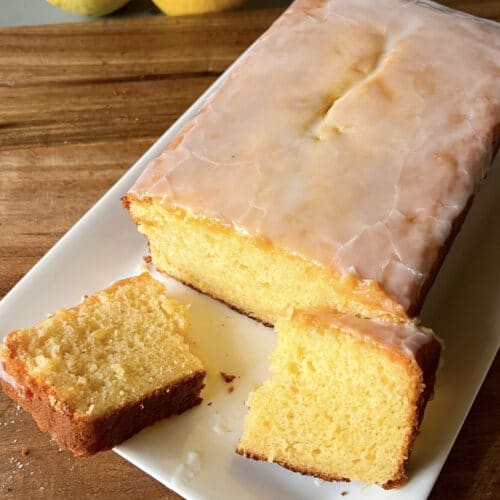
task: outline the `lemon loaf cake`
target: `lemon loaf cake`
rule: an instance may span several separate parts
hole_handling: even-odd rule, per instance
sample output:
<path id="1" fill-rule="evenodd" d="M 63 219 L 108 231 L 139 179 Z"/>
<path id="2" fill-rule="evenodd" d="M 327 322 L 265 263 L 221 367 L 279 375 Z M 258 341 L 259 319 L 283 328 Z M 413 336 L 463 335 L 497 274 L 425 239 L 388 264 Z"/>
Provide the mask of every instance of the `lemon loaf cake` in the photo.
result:
<path id="1" fill-rule="evenodd" d="M 500 25 L 456 12 L 428 1 L 380 0 L 296 0 L 242 59 L 196 115 L 190 119 L 162 153 L 150 162 L 122 201 L 146 239 L 156 268 L 267 324 L 274 324 L 291 310 L 328 309 L 357 324 L 349 330 L 322 316 L 323 325 L 297 327 L 298 316 L 286 327 L 279 354 L 296 344 L 324 344 L 326 352 L 316 351 L 316 373 L 295 396 L 285 383 L 276 391 L 276 405 L 289 397 L 296 402 L 290 429 L 278 413 L 264 426 L 255 415 L 265 415 L 264 400 L 286 377 L 282 369 L 250 399 L 250 412 L 239 450 L 241 454 L 279 462 L 288 467 L 326 478 L 350 478 L 392 486 L 402 480 L 406 461 L 430 392 L 440 351 L 439 343 L 409 322 L 417 313 L 497 149 L 500 133 Z M 385 345 L 383 335 L 408 336 L 410 344 L 424 336 L 427 340 L 417 352 Z M 321 426 L 327 436 L 336 436 L 338 447 L 320 439 L 314 430 L 316 415 L 331 415 L 331 430 Z M 399 404 L 390 420 L 361 414 L 363 405 L 380 404 L 388 414 Z M 310 436 L 310 444 L 285 450 L 294 433 Z M 361 418 L 359 425 L 341 408 L 350 400 Z M 373 389 L 362 385 L 368 375 L 375 379 Z M 340 378 L 333 379 L 325 355 Z M 397 379 L 401 389 L 387 395 Z M 338 407 L 330 411 L 329 395 Z M 337 396 L 326 383 L 336 383 Z M 386 442 L 372 434 L 375 427 Z M 314 384 L 319 384 L 317 396 L 312 396 Z M 353 434 L 350 442 L 342 428 Z"/>
<path id="2" fill-rule="evenodd" d="M 250 410 L 245 422 L 243 435 L 237 447 L 238 453 L 257 459 L 273 461 L 293 470 L 329 480 L 357 479 L 390 487 L 397 485 L 404 478 L 405 468 L 425 405 L 432 391 L 439 354 L 439 343 L 430 330 L 416 327 L 412 322 L 404 325 L 359 318 L 326 310 L 295 311 L 291 317 L 277 321 L 278 346 L 271 360 L 272 378 L 250 395 L 248 402 Z"/>
<path id="3" fill-rule="evenodd" d="M 35 326 L 11 332 L 0 346 L 0 380 L 4 391 L 32 415 L 41 429 L 50 432 L 62 448 L 70 449 L 76 456 L 84 456 L 108 449 L 128 438 L 138 431 L 162 418 L 180 413 L 201 402 L 200 394 L 205 374 L 202 364 L 190 351 L 189 339 L 185 337 L 188 324 L 186 316 L 187 307 L 166 297 L 164 286 L 145 273 L 140 276 L 119 281 L 108 288 L 84 299 L 81 304 L 71 309 L 62 309 Z"/>
<path id="4" fill-rule="evenodd" d="M 500 133 L 500 30 L 497 23 L 483 21 L 424 1 L 382 0 L 297 0 L 256 44 L 195 117 L 191 119 L 161 155 L 152 161 L 123 200 L 148 242 L 155 267 L 271 325 L 288 306 L 325 306 L 367 317 L 403 318 L 416 314 L 466 208 L 489 164 Z"/>

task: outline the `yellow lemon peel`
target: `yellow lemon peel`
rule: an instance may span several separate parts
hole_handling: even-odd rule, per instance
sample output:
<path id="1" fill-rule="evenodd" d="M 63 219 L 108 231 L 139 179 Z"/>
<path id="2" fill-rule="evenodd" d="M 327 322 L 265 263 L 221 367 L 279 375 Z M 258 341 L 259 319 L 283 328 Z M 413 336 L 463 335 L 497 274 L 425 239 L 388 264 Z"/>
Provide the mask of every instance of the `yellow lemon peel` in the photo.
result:
<path id="1" fill-rule="evenodd" d="M 46 0 L 51 4 L 64 10 L 71 13 L 90 16 L 102 16 L 110 13 L 124 6 L 130 0 Z"/>
<path id="2" fill-rule="evenodd" d="M 220 11 L 236 7 L 242 4 L 245 0 L 153 0 L 157 7 L 166 14 L 171 16 L 199 14 Z"/>

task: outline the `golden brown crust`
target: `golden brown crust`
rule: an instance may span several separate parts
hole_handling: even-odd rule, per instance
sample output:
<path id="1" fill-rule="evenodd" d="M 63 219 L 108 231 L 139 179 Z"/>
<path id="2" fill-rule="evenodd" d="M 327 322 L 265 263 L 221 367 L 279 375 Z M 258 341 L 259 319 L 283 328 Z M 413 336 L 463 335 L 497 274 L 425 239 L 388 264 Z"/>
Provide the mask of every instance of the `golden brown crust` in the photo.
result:
<path id="1" fill-rule="evenodd" d="M 312 476 L 328 481 L 350 482 L 350 479 L 333 474 L 329 474 L 314 468 L 297 466 L 283 460 L 273 460 L 273 463 L 275 463 L 294 472 L 297 472 L 303 475 Z M 268 461 L 268 459 L 263 455 L 246 450 L 237 446 L 236 452 L 244 457 L 253 459 L 259 461 Z"/>
<path id="2" fill-rule="evenodd" d="M 69 449 L 78 457 L 88 456 L 111 448 L 127 439 L 144 428 L 164 418 L 181 413 L 201 402 L 200 392 L 204 385 L 205 371 L 195 372 L 146 396 L 137 402 L 131 403 L 103 416 L 97 417 L 84 416 L 73 412 L 66 404 L 59 408 L 55 407 L 49 402 L 52 396 L 47 388 L 40 385 L 33 379 L 20 372 L 20 366 L 12 360 L 4 360 L 4 370 L 20 387 L 14 387 L 5 380 L 0 380 L 4 392 L 17 402 L 32 415 L 41 430 L 49 432 L 56 440 L 61 448 Z"/>
<path id="3" fill-rule="evenodd" d="M 396 488 L 402 485 L 406 479 L 406 470 L 408 461 L 411 455 L 416 438 L 419 432 L 420 425 L 422 421 L 427 403 L 433 395 L 435 380 L 441 352 L 441 344 L 435 337 L 432 341 L 422 346 L 416 354 L 415 359 L 416 363 L 414 369 L 418 382 L 416 386 L 416 392 L 414 396 L 414 405 L 413 418 L 410 427 L 412 430 L 408 437 L 402 454 L 400 466 L 394 478 L 382 485 L 383 489 L 391 489 Z"/>
<path id="4" fill-rule="evenodd" d="M 500 123 L 498 123 L 493 127 L 492 140 L 492 162 L 495 157 L 500 147 Z"/>

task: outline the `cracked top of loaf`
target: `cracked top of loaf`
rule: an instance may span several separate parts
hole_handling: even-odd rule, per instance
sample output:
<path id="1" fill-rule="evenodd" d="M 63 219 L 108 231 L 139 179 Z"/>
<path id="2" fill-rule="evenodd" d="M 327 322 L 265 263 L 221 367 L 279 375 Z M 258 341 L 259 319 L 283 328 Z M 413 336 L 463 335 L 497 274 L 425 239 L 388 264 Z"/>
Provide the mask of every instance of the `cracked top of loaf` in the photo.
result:
<path id="1" fill-rule="evenodd" d="M 259 41 L 166 150 L 150 163 L 131 191 L 131 195 L 161 197 L 165 204 L 186 209 L 190 214 L 216 219 L 246 234 L 261 237 L 339 274 L 355 271 L 362 279 L 377 281 L 391 297 L 410 310 L 452 230 L 452 224 L 464 210 L 491 162 L 500 124 L 500 26 L 423 1 L 381 0 L 297 0 Z"/>

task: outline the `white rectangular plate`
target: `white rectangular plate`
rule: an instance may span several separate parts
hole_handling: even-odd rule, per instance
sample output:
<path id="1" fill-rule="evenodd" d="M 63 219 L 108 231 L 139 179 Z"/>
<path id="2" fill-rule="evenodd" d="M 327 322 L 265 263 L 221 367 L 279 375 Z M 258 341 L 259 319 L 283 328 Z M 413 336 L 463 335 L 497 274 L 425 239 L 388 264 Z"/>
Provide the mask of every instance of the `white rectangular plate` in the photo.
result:
<path id="1" fill-rule="evenodd" d="M 498 348 L 500 325 L 500 233 L 497 229 L 500 210 L 500 171 L 494 168 L 476 201 L 465 225 L 430 295 L 423 315 L 425 324 L 432 327 L 445 340 L 444 365 L 439 374 L 435 399 L 429 406 L 409 467 L 410 480 L 402 489 L 389 491 L 356 483 L 329 483 L 296 474 L 269 463 L 258 463 L 235 455 L 234 448 L 240 434 L 245 411 L 244 401 L 252 387 L 268 377 L 267 360 L 275 345 L 273 331 L 174 281 L 155 274 L 180 301 L 191 304 L 192 334 L 205 358 L 209 372 L 202 405 L 182 415 L 159 423 L 147 429 L 117 448 L 116 452 L 170 488 L 190 499 L 238 500 L 315 499 L 339 498 L 341 492 L 346 491 L 350 500 L 361 498 L 422 499 L 427 497 L 440 471 Z M 147 251 L 145 243 L 120 203 L 120 198 L 128 189 L 148 162 L 162 150 L 182 126 L 200 107 L 232 68 L 230 68 L 159 140 L 131 169 L 46 255 L 12 290 L 0 303 L 0 329 L 3 335 L 14 329 L 36 323 L 48 312 L 78 303 L 81 296 L 103 288 L 112 281 L 135 274 Z M 237 376 L 232 394 L 219 374 L 220 370 Z"/>

